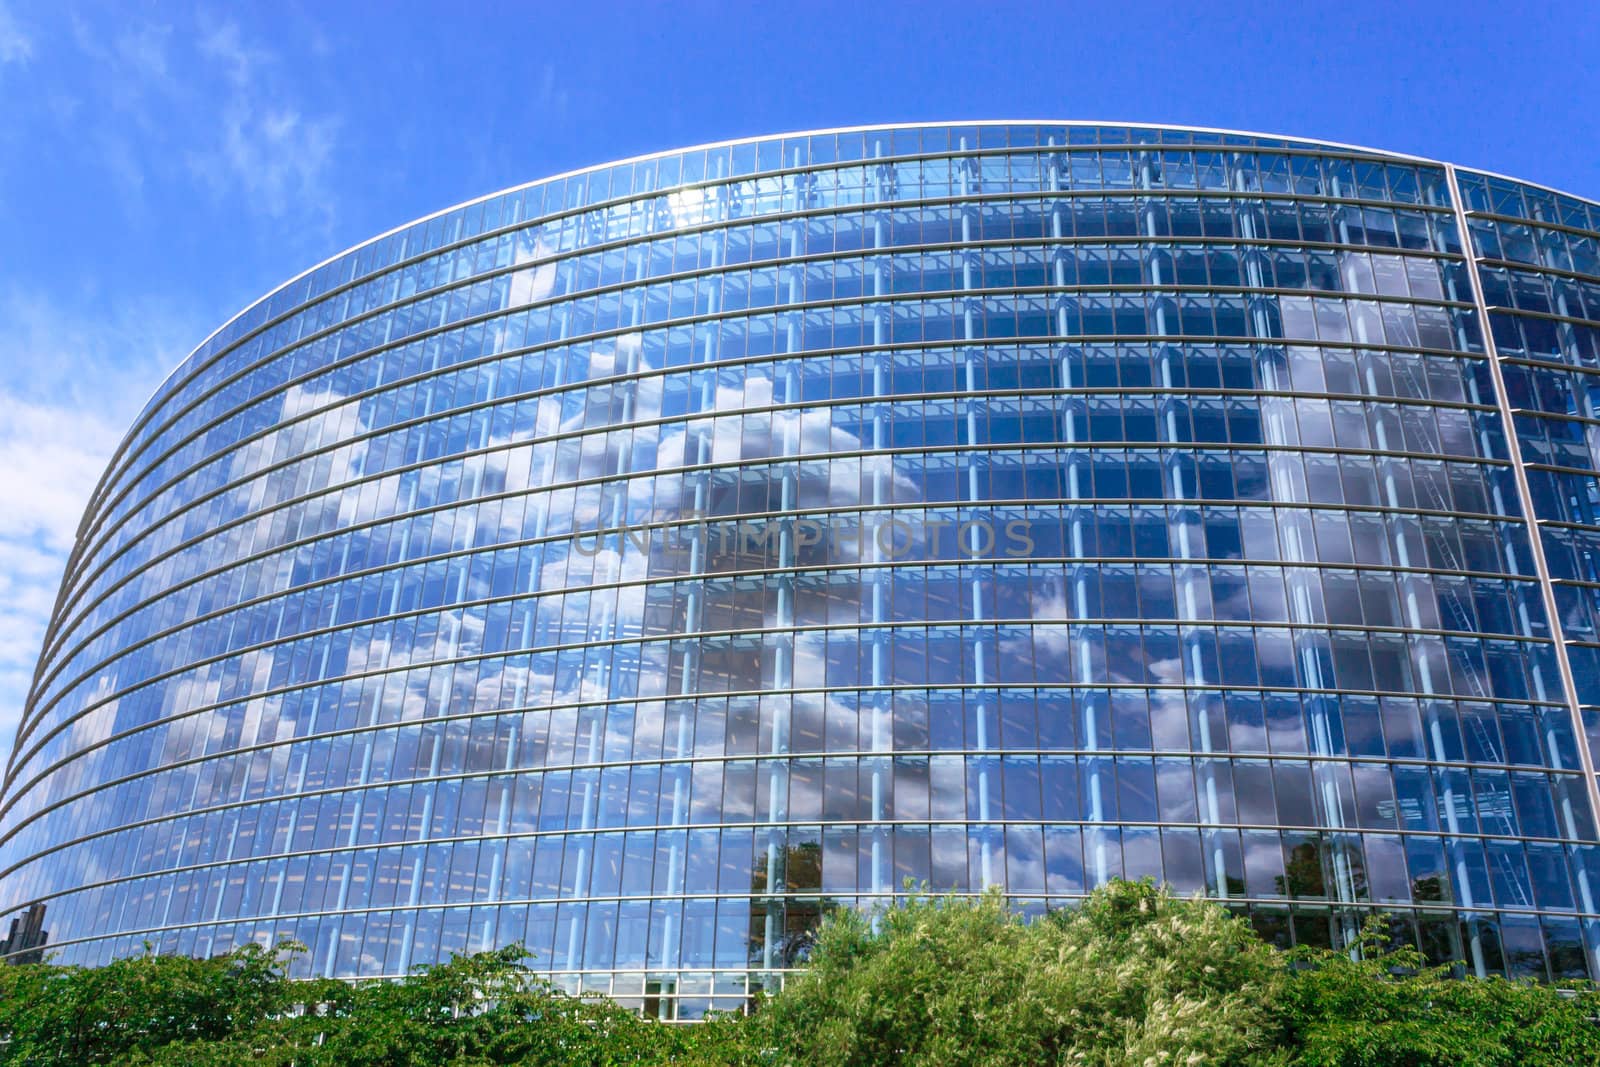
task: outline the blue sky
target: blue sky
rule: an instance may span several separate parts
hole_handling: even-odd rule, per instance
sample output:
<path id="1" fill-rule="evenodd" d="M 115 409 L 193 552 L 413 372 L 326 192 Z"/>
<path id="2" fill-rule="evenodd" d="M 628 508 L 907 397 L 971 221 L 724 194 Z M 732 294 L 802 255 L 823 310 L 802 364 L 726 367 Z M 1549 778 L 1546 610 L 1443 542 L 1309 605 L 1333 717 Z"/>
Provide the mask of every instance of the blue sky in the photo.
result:
<path id="1" fill-rule="evenodd" d="M 1578 4 L 1344 2 L 1232 4 L 925 2 L 915 3 L 341 3 L 201 4 L 0 0 L 0 500 L 0 753 L 9 745 L 67 550 L 87 495 L 121 433 L 166 372 L 220 322 L 283 280 L 355 242 L 463 199 L 577 166 L 700 142 L 812 127 L 924 120 L 1043 118 L 1166 122 L 1277 132 L 1388 148 L 1498 170 L 1588 196 L 1600 196 L 1600 93 L 1594 85 L 1600 11 Z"/>

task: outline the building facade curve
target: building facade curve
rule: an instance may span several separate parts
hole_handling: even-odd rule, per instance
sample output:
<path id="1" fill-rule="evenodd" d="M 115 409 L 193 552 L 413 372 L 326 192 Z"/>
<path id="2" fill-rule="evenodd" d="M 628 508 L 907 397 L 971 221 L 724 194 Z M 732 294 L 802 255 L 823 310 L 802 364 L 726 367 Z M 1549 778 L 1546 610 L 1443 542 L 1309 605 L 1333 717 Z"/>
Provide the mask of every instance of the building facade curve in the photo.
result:
<path id="1" fill-rule="evenodd" d="M 0 796 L 0 953 L 94 965 L 141 949 L 208 955 L 247 941 L 300 940 L 297 975 L 389 977 L 457 953 L 522 941 L 551 980 L 677 1019 L 737 1006 L 802 959 L 820 914 L 922 891 L 1002 889 L 1028 911 L 1067 904 L 1110 877 L 1152 877 L 1226 902 L 1277 944 L 1347 945 L 1371 913 L 1387 913 L 1394 937 L 1470 974 L 1600 978 L 1600 849 L 1593 750 L 1600 729 L 1600 204 L 1437 161 L 1315 141 L 1197 129 L 1031 122 L 859 128 L 715 144 L 576 172 L 473 201 L 360 245 L 280 287 L 208 338 L 158 390 L 115 455 L 85 511 Z"/>

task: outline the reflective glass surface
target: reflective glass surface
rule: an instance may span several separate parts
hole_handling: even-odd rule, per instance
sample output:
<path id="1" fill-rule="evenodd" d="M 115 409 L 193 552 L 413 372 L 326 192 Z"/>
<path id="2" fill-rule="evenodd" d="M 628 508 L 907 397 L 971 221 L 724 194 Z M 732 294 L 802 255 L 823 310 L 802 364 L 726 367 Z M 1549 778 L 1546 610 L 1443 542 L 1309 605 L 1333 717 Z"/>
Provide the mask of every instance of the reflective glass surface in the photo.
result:
<path id="1" fill-rule="evenodd" d="M 1373 910 L 1390 914 L 1394 936 L 1475 974 L 1600 976 L 1594 763 L 1600 715 L 1600 206 L 1443 164 L 1334 145 L 1196 130 L 982 124 L 826 132 L 692 149 L 534 183 L 422 221 L 336 257 L 241 313 L 173 373 L 131 431 L 90 503 L 0 799 L 0 922 L 44 933 L 64 961 L 94 964 L 141 949 L 202 954 L 291 936 L 309 946 L 299 973 L 382 977 L 461 952 L 523 941 L 556 982 L 678 1018 L 736 1006 L 801 959 L 819 914 L 927 887 L 969 893 L 997 884 L 1029 911 L 1067 903 L 1108 878 L 1150 876 L 1227 901 L 1277 944 L 1346 944 Z"/>

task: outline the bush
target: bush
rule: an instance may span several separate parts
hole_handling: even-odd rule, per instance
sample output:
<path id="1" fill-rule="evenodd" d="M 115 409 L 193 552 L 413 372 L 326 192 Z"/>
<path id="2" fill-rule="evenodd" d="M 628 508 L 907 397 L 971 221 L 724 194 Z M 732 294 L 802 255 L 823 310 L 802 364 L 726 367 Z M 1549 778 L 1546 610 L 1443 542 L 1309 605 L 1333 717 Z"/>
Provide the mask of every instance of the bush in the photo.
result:
<path id="1" fill-rule="evenodd" d="M 914 1063 L 932 1065 L 1075 1063 L 1114 1064 L 1248 1063 L 1271 1046 L 1274 1026 L 1270 1011 L 1286 977 L 1275 953 L 1220 907 L 1175 898 L 1147 883 L 1119 883 L 1099 890 L 1080 908 L 1029 924 L 1009 910 L 996 892 L 974 901 L 953 898 L 916 902 L 890 910 L 873 923 L 851 912 L 838 913 L 824 923 L 808 968 L 765 1006 L 757 1021 L 780 1062 L 824 1065 Z"/>
<path id="2" fill-rule="evenodd" d="M 1286 1044 L 1297 1053 L 1293 1062 L 1311 1067 L 1558 1067 L 1600 1063 L 1600 997 L 1591 987 L 1557 988 L 1525 981 L 1456 978 L 1451 967 L 1430 967 L 1415 948 L 1389 949 L 1382 921 L 1374 919 L 1364 929 L 1360 958 L 1325 950 L 1298 957 L 1307 966 L 1294 972 L 1278 1010 L 1284 1022 Z"/>
<path id="3" fill-rule="evenodd" d="M 709 1065 L 1073 1065 L 1113 1067 L 1550 1067 L 1600 1063 L 1600 996 L 1590 986 L 1565 990 L 1518 981 L 1458 979 L 1409 948 L 1389 950 L 1379 919 L 1369 924 L 1356 957 L 1328 950 L 1280 954 L 1215 902 L 1181 899 L 1148 883 L 1113 882 L 1074 907 L 1029 923 L 1008 909 L 1000 896 L 921 898 L 870 916 L 839 910 L 824 921 L 805 968 L 750 1018 L 731 1016 L 684 1027 L 644 1020 L 608 1002 L 564 995 L 530 972 L 521 946 L 451 960 L 394 982 L 289 981 L 286 971 L 297 945 L 270 951 L 251 945 L 210 960 L 144 955 L 95 969 L 36 964 L 0 968 L 0 1065 L 101 1064 L 333 1067 L 664 1064 Z"/>

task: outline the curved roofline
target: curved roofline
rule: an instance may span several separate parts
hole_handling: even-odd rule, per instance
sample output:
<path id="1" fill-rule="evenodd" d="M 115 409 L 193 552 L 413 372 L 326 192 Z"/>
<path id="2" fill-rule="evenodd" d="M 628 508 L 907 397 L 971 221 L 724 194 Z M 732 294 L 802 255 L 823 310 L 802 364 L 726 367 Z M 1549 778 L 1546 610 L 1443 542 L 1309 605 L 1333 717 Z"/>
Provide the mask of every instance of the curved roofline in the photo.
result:
<path id="1" fill-rule="evenodd" d="M 197 352 L 252 309 L 311 274 L 363 248 L 419 224 L 516 191 L 602 169 L 701 150 L 791 138 L 881 130 L 1008 126 L 1121 127 L 1132 129 L 1167 130 L 1274 139 L 1456 169 L 1462 169 L 1592 203 L 1600 201 L 1508 175 L 1421 156 L 1367 146 L 1269 132 L 1177 124 L 1107 120 L 1018 118 L 965 121 L 895 122 L 793 130 L 712 141 L 654 151 L 583 166 L 494 190 L 406 221 L 336 252 L 275 286 L 236 312 L 199 341 L 152 390 L 129 432 L 141 422 L 146 411 Z"/>
<path id="2" fill-rule="evenodd" d="M 1439 161 L 1369 147 L 1255 131 L 1155 123 L 1122 122 L 1111 120 L 1008 119 L 1004 120 L 898 122 L 792 130 L 685 145 L 587 165 L 508 186 L 467 199 L 401 223 L 331 255 L 278 284 L 236 312 L 199 341 L 158 384 L 139 410 L 147 408 L 192 356 L 251 309 L 304 278 L 358 250 L 407 229 L 464 208 L 520 190 L 594 171 L 692 151 L 797 137 L 879 130 L 1030 125 L 1080 127 L 1118 126 L 1133 129 L 1179 130 L 1240 136 L 1263 137 L 1301 142 L 1438 165 Z"/>
<path id="3" fill-rule="evenodd" d="M 283 281 L 236 311 L 191 348 L 152 390 L 112 454 L 95 485 L 79 526 L 79 535 L 90 518 L 90 507 L 96 504 L 128 447 L 131 434 L 155 417 L 158 401 L 203 347 L 253 309 L 317 271 L 404 230 L 451 213 L 522 190 L 583 174 L 643 161 L 716 148 L 805 137 L 884 130 L 975 128 L 1026 126 L 1075 128 L 1110 127 L 1134 130 L 1178 131 L 1281 141 L 1290 146 L 1325 149 L 1441 167 L 1452 173 L 1460 169 L 1597 205 L 1600 201 L 1512 176 L 1417 155 L 1361 145 L 1270 132 L 1182 124 L 1079 119 L 1012 118 L 945 121 L 888 122 L 780 131 L 672 147 L 573 168 L 487 192 L 401 223 L 332 254 Z"/>

